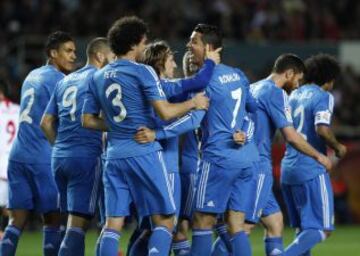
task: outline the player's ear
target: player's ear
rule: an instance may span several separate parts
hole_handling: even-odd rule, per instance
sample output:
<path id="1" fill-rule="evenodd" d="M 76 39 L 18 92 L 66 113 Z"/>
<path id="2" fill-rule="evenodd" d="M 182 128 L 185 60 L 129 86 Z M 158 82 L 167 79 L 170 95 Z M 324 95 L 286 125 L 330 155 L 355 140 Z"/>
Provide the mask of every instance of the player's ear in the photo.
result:
<path id="1" fill-rule="evenodd" d="M 57 58 L 58 56 L 58 51 L 55 49 L 51 49 L 50 52 L 50 57 L 53 58 Z"/>

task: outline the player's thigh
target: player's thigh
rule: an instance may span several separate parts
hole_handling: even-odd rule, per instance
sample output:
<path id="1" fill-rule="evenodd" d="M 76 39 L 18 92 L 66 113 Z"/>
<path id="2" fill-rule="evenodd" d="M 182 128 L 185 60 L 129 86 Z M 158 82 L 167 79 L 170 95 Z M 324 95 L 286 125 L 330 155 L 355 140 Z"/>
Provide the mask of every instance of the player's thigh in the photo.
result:
<path id="1" fill-rule="evenodd" d="M 302 230 L 311 228 L 323 230 L 330 231 L 334 230 L 334 216 L 333 193 L 330 178 L 327 172 L 318 176 L 311 180 L 307 181 L 303 184 L 303 191 L 298 191 L 297 193 L 298 197 L 306 197 L 301 200 L 297 198 L 297 206 L 301 211 L 301 228 Z M 303 192 L 301 196 L 299 192 Z"/>
<path id="2" fill-rule="evenodd" d="M 50 164 L 33 164 L 32 167 L 33 171 L 32 180 L 32 188 L 34 192 L 35 209 L 41 213 L 45 213 L 59 210 L 58 199 L 58 191 L 55 179 L 52 173 Z"/>
<path id="3" fill-rule="evenodd" d="M 221 166 L 202 160 L 201 166 L 197 182 L 195 200 L 195 211 L 199 212 L 218 213 L 223 213 L 227 208 L 228 202 L 230 197 L 232 185 L 237 176 L 237 172 Z"/>
<path id="4" fill-rule="evenodd" d="M 95 157 L 90 158 L 67 158 L 68 163 L 67 170 L 68 183 L 67 194 L 68 202 L 67 206 L 70 213 L 75 214 L 82 214 L 92 216 L 95 214 L 96 205 L 98 197 L 99 186 L 100 178 L 101 178 L 100 159 Z"/>
<path id="5" fill-rule="evenodd" d="M 60 199 L 60 209 L 61 213 L 67 213 L 67 192 L 68 180 L 66 176 L 65 170 L 65 166 L 66 159 L 64 158 L 52 158 L 51 168 L 53 173 L 58 190 Z"/>
<path id="6" fill-rule="evenodd" d="M 301 221 L 300 218 L 300 214 L 301 214 L 298 208 L 297 209 L 297 204 L 292 189 L 293 191 L 293 186 L 285 184 L 281 184 L 281 190 L 286 207 L 290 226 L 294 228 L 300 228 Z M 300 186 L 298 189 L 295 189 L 296 191 L 301 190 Z"/>
<path id="7" fill-rule="evenodd" d="M 130 213 L 130 205 L 132 201 L 132 198 L 128 184 L 124 174 L 127 168 L 122 159 L 108 159 L 105 163 L 103 171 L 103 178 L 104 193 L 105 209 L 105 213 L 106 217 L 119 217 L 128 216 Z"/>
<path id="8" fill-rule="evenodd" d="M 161 151 L 157 151 L 141 156 L 124 159 L 124 163 L 126 163 L 126 179 L 129 185 L 137 211 L 139 216 L 145 216 L 157 214 L 168 215 L 175 214 L 176 206 L 168 177 L 168 173 L 166 167 Z"/>
<path id="9" fill-rule="evenodd" d="M 258 223 L 263 213 L 264 209 L 268 203 L 270 196 L 272 192 L 273 179 L 272 174 L 269 170 L 254 170 L 253 174 L 252 179 L 248 185 L 248 189 L 249 193 L 246 195 L 248 200 L 248 207 L 246 211 L 246 221 L 253 223 Z M 258 166 L 260 165 L 255 165 Z"/>
<path id="10" fill-rule="evenodd" d="M 16 210 L 17 209 L 23 209 L 30 210 L 34 208 L 33 195 L 34 197 L 33 191 L 30 185 L 30 181 L 28 177 L 30 171 L 29 165 L 12 161 L 9 161 L 8 170 L 9 197 L 8 208 Z"/>
<path id="11" fill-rule="evenodd" d="M 196 179 L 196 173 L 180 173 L 181 185 L 181 198 L 180 213 L 180 217 L 186 219 L 191 220 L 191 218 L 193 210 L 195 193 Z"/>

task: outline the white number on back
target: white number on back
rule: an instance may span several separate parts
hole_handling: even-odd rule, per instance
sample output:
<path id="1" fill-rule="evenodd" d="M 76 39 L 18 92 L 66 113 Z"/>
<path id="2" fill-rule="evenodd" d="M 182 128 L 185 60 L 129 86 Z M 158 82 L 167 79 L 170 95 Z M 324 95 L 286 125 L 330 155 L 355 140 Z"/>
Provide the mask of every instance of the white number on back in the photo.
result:
<path id="1" fill-rule="evenodd" d="M 241 100 L 242 96 L 242 92 L 241 88 L 239 88 L 231 92 L 232 99 L 235 99 L 236 101 L 235 107 L 233 113 L 233 119 L 231 123 L 231 128 L 234 128 L 236 124 L 236 118 L 238 114 L 240 107 Z"/>
<path id="2" fill-rule="evenodd" d="M 76 111 L 76 97 L 78 89 L 76 86 L 73 86 L 69 87 L 65 90 L 62 101 L 63 107 L 71 107 L 70 111 L 70 115 L 71 121 L 75 121 L 76 119 L 75 113 Z"/>
<path id="3" fill-rule="evenodd" d="M 35 89 L 33 88 L 29 88 L 31 89 L 26 90 L 23 95 L 22 100 L 25 100 L 25 98 L 30 97 L 30 98 L 26 106 L 26 107 L 20 114 L 19 122 L 26 122 L 30 124 L 31 124 L 33 120 L 32 119 L 29 114 L 31 110 L 32 106 L 34 102 L 35 94 Z"/>
<path id="4" fill-rule="evenodd" d="M 113 91 L 116 91 L 116 95 L 113 99 L 112 102 L 113 106 L 115 106 L 120 107 L 120 111 L 119 115 L 113 117 L 114 121 L 116 122 L 120 122 L 124 120 L 126 116 L 127 112 L 125 107 L 121 100 L 122 98 L 122 92 L 121 87 L 119 84 L 113 83 L 115 84 L 111 84 L 106 90 L 106 97 L 108 98 Z"/>
<path id="5" fill-rule="evenodd" d="M 299 124 L 296 130 L 297 130 L 298 133 L 303 136 L 304 139 L 307 140 L 307 138 L 306 134 L 302 133 L 302 131 L 304 124 L 305 115 L 304 110 L 304 108 L 301 104 L 299 107 L 295 109 L 294 114 L 294 118 L 298 117 L 299 115 L 300 117 L 300 119 Z"/>

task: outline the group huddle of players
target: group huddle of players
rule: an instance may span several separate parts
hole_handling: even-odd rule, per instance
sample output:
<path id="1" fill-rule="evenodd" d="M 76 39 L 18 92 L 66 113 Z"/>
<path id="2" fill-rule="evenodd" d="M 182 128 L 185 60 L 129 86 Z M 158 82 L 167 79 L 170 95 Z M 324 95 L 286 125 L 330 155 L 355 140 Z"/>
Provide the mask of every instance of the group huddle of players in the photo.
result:
<path id="1" fill-rule="evenodd" d="M 183 60 L 184 79 L 173 79 L 176 66 L 171 49 L 165 41 L 147 42 L 148 26 L 140 19 L 133 16 L 120 18 L 110 28 L 106 38 L 94 38 L 86 48 L 87 62 L 85 66 L 75 71 L 76 50 L 75 41 L 68 33 L 59 31 L 49 35 L 46 44 L 47 64 L 30 72 L 22 85 L 18 131 L 10 152 L 7 169 L 9 224 L 6 228 L 0 246 L 0 256 L 13 256 L 30 211 L 35 210 L 43 215 L 43 254 L 47 256 L 84 255 L 86 230 L 98 207 L 103 216 L 102 227 L 96 247 L 96 255 L 108 256 L 117 255 L 118 248 L 125 217 L 134 214 L 138 221 L 138 226 L 130 240 L 127 255 L 169 255 L 171 251 L 176 255 L 206 256 L 211 255 L 252 255 L 249 237 L 252 228 L 260 221 L 265 227 L 265 255 L 309 255 L 314 246 L 329 236 L 334 227 L 333 196 L 328 172 L 332 165 L 326 154 L 326 146 L 331 147 L 339 158 L 345 156 L 346 148 L 336 140 L 330 128 L 334 104 L 333 96 L 329 93 L 340 71 L 339 63 L 331 56 L 319 54 L 304 61 L 293 54 L 283 54 L 275 60 L 272 71 L 266 78 L 251 85 L 242 70 L 221 63 L 222 34 L 218 27 L 199 23 L 191 34 Z M 272 191 L 271 145 L 276 130 L 280 131 L 287 143 L 286 153 L 282 161 L 281 186 L 292 227 L 297 228 L 294 242 L 284 248 L 282 239 L 283 216 Z M 65 215 L 67 222 L 66 229 L 61 226 Z M 187 234 L 192 228 L 191 244 Z M 219 236 L 213 242 L 213 231 Z"/>

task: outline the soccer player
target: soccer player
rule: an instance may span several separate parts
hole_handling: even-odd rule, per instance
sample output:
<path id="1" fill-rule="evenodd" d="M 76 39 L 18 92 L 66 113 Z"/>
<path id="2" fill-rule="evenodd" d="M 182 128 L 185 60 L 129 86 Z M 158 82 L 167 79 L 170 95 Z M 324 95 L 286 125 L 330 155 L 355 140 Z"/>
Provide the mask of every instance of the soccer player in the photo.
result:
<path id="1" fill-rule="evenodd" d="M 85 232 L 88 225 L 95 212 L 97 199 L 100 175 L 100 156 L 102 152 L 102 133 L 83 128 L 81 122 L 81 113 L 84 101 L 88 88 L 88 84 L 94 72 L 98 69 L 104 66 L 114 59 L 114 55 L 111 51 L 106 38 L 95 38 L 88 45 L 86 50 L 87 62 L 84 67 L 70 74 L 60 81 L 58 83 L 49 102 L 41 122 L 41 127 L 45 134 L 49 142 L 53 145 L 52 158 L 52 168 L 59 191 L 60 195 L 60 212 L 64 214 L 68 213 L 67 230 L 59 251 L 59 255 L 84 255 L 85 246 L 84 241 Z"/>
<path id="2" fill-rule="evenodd" d="M 142 62 L 153 67 L 156 73 L 159 75 L 161 84 L 166 97 L 171 102 L 180 102 L 188 99 L 190 92 L 198 91 L 204 89 L 208 83 L 210 79 L 215 66 L 219 62 L 220 58 L 219 49 L 213 51 L 209 51 L 209 47 L 206 48 L 206 59 L 203 66 L 201 68 L 194 76 L 182 79 L 173 79 L 176 66 L 173 54 L 168 44 L 164 41 L 157 41 L 148 45 L 145 50 Z M 178 150 L 179 145 L 177 137 L 172 138 L 159 141 L 163 149 L 164 159 L 167 167 L 171 190 L 173 191 L 176 208 L 176 218 L 179 218 L 181 196 L 180 185 Z M 139 238 L 134 243 L 130 251 L 130 255 L 141 255 L 140 249 L 144 250 L 144 242 L 148 238 L 145 234 L 148 231 L 144 230 L 143 231 Z M 162 127 L 172 122 L 174 120 L 164 121 L 156 116 L 155 119 L 156 127 Z M 138 139 L 136 135 L 134 139 Z M 178 247 L 177 243 L 175 246 Z M 145 216 L 140 216 L 141 218 Z"/>
<path id="3" fill-rule="evenodd" d="M 161 118 L 169 120 L 182 115 L 193 109 L 205 109 L 208 105 L 208 100 L 202 93 L 183 103 L 171 104 L 167 102 L 159 80 L 154 70 L 150 67 L 136 62 L 143 53 L 146 43 L 148 30 L 146 24 L 140 19 L 134 16 L 121 18 L 113 24 L 108 33 L 109 44 L 117 57 L 116 61 L 95 72 L 89 86 L 89 93 L 85 101 L 83 112 L 83 127 L 108 131 L 108 143 L 105 168 L 103 177 L 105 192 L 106 222 L 102 232 L 100 246 L 100 255 L 112 256 L 117 254 L 118 242 L 123 225 L 125 216 L 129 215 L 129 205 L 133 201 L 140 216 L 150 216 L 154 225 L 149 243 L 148 251 L 149 255 L 168 255 L 171 243 L 175 209 L 174 200 L 167 177 L 167 172 L 162 153 L 160 144 L 156 142 L 143 145 L 134 141 L 133 137 L 139 127 L 144 125 L 154 127 L 153 114 L 154 109 Z M 98 116 L 102 109 L 105 121 Z"/>
<path id="4" fill-rule="evenodd" d="M 4 230 L 8 223 L 8 213 L 6 209 L 7 204 L 8 200 L 8 192 L 7 171 L 9 156 L 11 147 L 16 136 L 18 128 L 18 117 L 20 108 L 18 104 L 11 102 L 8 97 L 8 85 L 4 80 L 0 79 L 0 114 L 1 118 L 0 123 L 0 218 L 1 216 L 0 225 L 0 241 Z"/>
<path id="5" fill-rule="evenodd" d="M 254 173 L 252 185 L 253 193 L 249 194 L 253 203 L 251 211 L 247 212 L 246 219 L 250 224 L 246 226 L 249 233 L 251 229 L 260 219 L 265 228 L 265 247 L 266 255 L 280 255 L 283 251 L 282 233 L 283 229 L 283 217 L 280 209 L 272 191 L 273 178 L 272 174 L 271 151 L 272 140 L 277 129 L 279 129 L 285 140 L 298 150 L 312 158 L 328 169 L 331 167 L 331 162 L 327 157 L 320 153 L 304 140 L 302 136 L 294 129 L 288 102 L 288 97 L 284 89 L 288 90 L 292 90 L 298 87 L 300 81 L 303 77 L 305 67 L 302 60 L 293 54 L 283 54 L 276 59 L 271 74 L 265 79 L 259 81 L 251 85 L 251 93 L 257 100 L 259 108 L 256 113 L 255 124 L 255 141 L 258 147 L 260 155 L 260 162 L 258 167 L 258 171 Z"/>
<path id="6" fill-rule="evenodd" d="M 317 161 L 298 150 L 291 144 L 287 144 L 286 152 L 281 165 L 281 178 L 282 190 L 289 215 L 291 226 L 298 229 L 297 237 L 285 250 L 284 255 L 288 256 L 303 255 L 310 255 L 310 250 L 318 243 L 324 240 L 330 235 L 334 228 L 334 211 L 333 194 L 329 175 L 324 167 Z M 309 58 L 305 62 L 306 69 L 305 82 L 307 83 L 291 93 L 289 104 L 291 108 L 294 122 L 294 126 L 304 139 L 325 156 L 328 146 L 334 150 L 337 157 L 342 158 L 346 153 L 346 147 L 337 141 L 330 127 L 333 111 L 334 103 L 334 99 L 330 92 L 332 90 L 335 80 L 340 72 L 340 67 L 337 61 L 333 57 L 323 54 L 319 54 Z"/>
<path id="7" fill-rule="evenodd" d="M 57 255 L 61 239 L 59 228 L 60 218 L 58 203 L 58 193 L 55 181 L 51 171 L 51 147 L 40 128 L 40 121 L 52 93 L 57 82 L 64 77 L 64 73 L 72 71 L 74 67 L 75 55 L 75 44 L 73 38 L 67 33 L 59 31 L 49 35 L 45 48 L 48 59 L 47 64 L 30 72 L 23 83 L 21 95 L 19 126 L 19 130 L 10 153 L 8 171 L 9 189 L 9 205 L 10 220 L 9 225 L 6 229 L 0 249 L 1 256 L 10 256 L 15 255 L 18 240 L 25 225 L 30 210 L 35 210 L 42 214 L 44 223 L 43 250 L 44 255 Z"/>
<path id="8" fill-rule="evenodd" d="M 243 73 L 239 70 L 219 63 L 215 68 L 214 72 L 205 91 L 211 100 L 211 104 L 208 111 L 196 111 L 156 132 L 156 139 L 168 138 L 193 129 L 195 123 L 201 124 L 202 138 L 202 161 L 196 190 L 195 209 L 193 220 L 193 233 L 191 255 L 208 256 L 211 252 L 213 226 L 216 222 L 217 215 L 227 212 L 227 220 L 234 255 L 251 255 L 251 250 L 249 242 L 244 230 L 244 219 L 246 202 L 242 196 L 243 185 L 251 178 L 252 161 L 247 161 L 247 155 L 257 150 L 253 144 L 243 147 L 236 144 L 233 139 L 233 134 L 243 126 L 246 105 L 252 112 L 256 111 L 256 103 L 249 93 L 249 82 Z M 192 33 L 188 47 L 193 55 L 193 63 L 198 66 L 203 64 L 206 44 L 209 44 L 212 50 L 222 46 L 222 36 L 217 27 L 205 24 L 198 24 Z"/>

